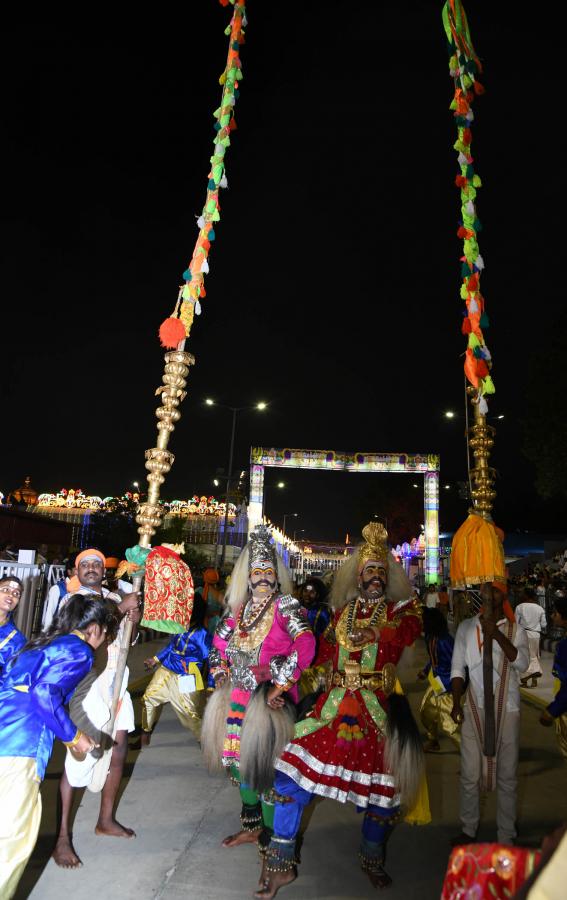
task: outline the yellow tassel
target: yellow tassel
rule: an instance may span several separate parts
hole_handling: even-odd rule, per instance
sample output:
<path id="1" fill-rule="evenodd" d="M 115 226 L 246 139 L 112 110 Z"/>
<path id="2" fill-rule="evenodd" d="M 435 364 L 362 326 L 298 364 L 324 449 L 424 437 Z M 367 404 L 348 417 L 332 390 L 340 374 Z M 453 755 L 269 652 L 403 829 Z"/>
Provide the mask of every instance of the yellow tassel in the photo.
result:
<path id="1" fill-rule="evenodd" d="M 184 300 L 181 306 L 180 318 L 185 328 L 187 336 L 188 338 L 193 323 L 194 315 L 194 302 L 188 302 Z"/>

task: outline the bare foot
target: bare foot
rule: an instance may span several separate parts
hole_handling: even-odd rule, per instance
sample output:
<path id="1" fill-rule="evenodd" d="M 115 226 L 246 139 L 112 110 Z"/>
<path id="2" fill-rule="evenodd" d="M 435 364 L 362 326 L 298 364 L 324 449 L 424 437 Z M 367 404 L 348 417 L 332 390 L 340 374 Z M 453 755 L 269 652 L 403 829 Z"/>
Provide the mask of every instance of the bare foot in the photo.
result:
<path id="1" fill-rule="evenodd" d="M 74 851 L 70 836 L 62 836 L 57 841 L 52 857 L 57 865 L 64 868 L 73 869 L 82 867 L 82 862 Z"/>
<path id="2" fill-rule="evenodd" d="M 248 831 L 242 830 L 235 834 L 227 836 L 222 842 L 222 846 L 227 847 L 233 847 L 248 843 L 257 843 L 261 830 L 261 829 L 253 831 Z"/>
<path id="3" fill-rule="evenodd" d="M 266 889 L 269 883 L 269 874 L 266 867 L 267 865 L 265 857 L 262 857 L 262 864 L 261 873 L 258 885 L 258 890 Z"/>
<path id="4" fill-rule="evenodd" d="M 95 827 L 95 834 L 108 836 L 128 838 L 128 839 L 136 837 L 135 831 L 122 825 L 114 819 L 106 823 L 102 823 L 99 821 Z"/>
<path id="5" fill-rule="evenodd" d="M 252 896 L 258 900 L 272 900 L 276 895 L 280 888 L 290 884 L 297 879 L 297 871 L 295 867 L 285 872 L 272 872 L 265 885 Z"/>
<path id="6" fill-rule="evenodd" d="M 368 877 L 373 886 L 378 889 L 383 889 L 389 887 L 392 883 L 392 879 L 380 865 L 371 870 L 367 870 Z"/>

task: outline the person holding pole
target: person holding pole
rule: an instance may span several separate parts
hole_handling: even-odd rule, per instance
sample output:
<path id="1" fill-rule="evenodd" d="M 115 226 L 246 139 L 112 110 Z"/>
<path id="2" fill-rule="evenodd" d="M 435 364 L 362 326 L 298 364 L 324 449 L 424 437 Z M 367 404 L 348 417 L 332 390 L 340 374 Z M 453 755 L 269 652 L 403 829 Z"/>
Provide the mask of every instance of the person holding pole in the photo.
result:
<path id="1" fill-rule="evenodd" d="M 125 672 L 121 688 L 121 700 L 112 735 L 112 750 L 98 760 L 90 752 L 81 762 L 68 752 L 60 784 L 61 820 L 53 857 L 57 865 L 67 868 L 75 868 L 83 864 L 73 849 L 69 821 L 75 787 L 88 787 L 92 790 L 101 790 L 101 802 L 99 816 L 95 829 L 95 834 L 130 838 L 135 836 L 135 832 L 116 821 L 114 809 L 128 748 L 127 734 L 135 729 L 133 704 L 127 690 L 128 672 Z M 118 635 L 108 647 L 108 661 L 105 669 L 87 688 L 82 704 L 84 712 L 96 728 L 102 730 L 111 716 L 113 688 L 123 633 L 128 619 L 136 624 L 140 620 L 139 593 L 131 593 L 124 599 L 102 587 L 105 571 L 105 557 L 98 549 L 85 549 L 76 558 L 77 575 L 81 586 L 76 593 L 87 595 L 97 595 L 114 601 L 122 619 Z M 109 767 L 107 772 L 100 771 L 105 765 Z M 94 781 L 102 782 L 101 787 L 95 786 Z M 82 684 L 76 691 L 82 693 Z M 64 597 L 63 606 L 68 599 Z"/>
<path id="2" fill-rule="evenodd" d="M 517 774 L 519 746 L 520 706 L 519 677 L 526 669 L 529 661 L 528 640 L 525 630 L 515 622 L 514 615 L 505 595 L 505 585 L 495 582 L 481 584 L 480 593 L 484 606 L 480 614 L 461 623 L 457 629 L 451 667 L 451 682 L 453 701 L 451 716 L 457 725 L 462 723 L 461 738 L 460 811 L 462 830 L 451 842 L 453 846 L 474 842 L 480 818 L 480 792 L 497 789 L 497 827 L 499 843 L 512 844 L 516 836 Z M 493 656 L 491 701 L 494 708 L 495 731 L 494 752 L 487 755 L 484 737 L 487 717 L 483 663 L 483 646 L 489 639 L 492 643 Z M 467 691 L 467 704 L 463 713 L 462 703 L 467 675 L 469 680 Z"/>

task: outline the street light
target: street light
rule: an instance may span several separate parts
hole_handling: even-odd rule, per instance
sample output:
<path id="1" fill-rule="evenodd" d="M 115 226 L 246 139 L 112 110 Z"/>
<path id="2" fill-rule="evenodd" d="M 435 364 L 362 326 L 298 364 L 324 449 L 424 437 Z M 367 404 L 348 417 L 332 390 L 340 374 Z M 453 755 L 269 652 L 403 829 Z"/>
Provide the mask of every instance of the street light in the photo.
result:
<path id="1" fill-rule="evenodd" d="M 295 544 L 296 540 L 296 535 L 299 534 L 305 533 L 305 529 L 302 529 L 298 530 L 294 530 L 293 535 L 293 541 Z"/>
<path id="2" fill-rule="evenodd" d="M 283 532 L 285 536 L 286 530 L 285 532 L 286 524 L 286 518 L 291 517 L 298 517 L 298 513 L 295 512 L 291 513 L 287 513 L 283 515 Z"/>
<path id="3" fill-rule="evenodd" d="M 444 413 L 445 417 L 451 419 L 455 417 L 455 413 L 453 411 L 449 410 Z"/>
<path id="4" fill-rule="evenodd" d="M 229 504 L 229 500 L 231 484 L 236 424 L 237 414 L 242 411 L 254 409 L 264 411 L 267 407 L 266 402 L 260 402 L 252 406 L 233 407 L 217 403 L 213 398 L 206 398 L 204 402 L 208 407 L 216 406 L 221 408 L 230 410 L 232 413 L 232 424 L 228 468 L 225 509 L 222 549 L 220 564 L 221 571 L 225 562 Z"/>
<path id="5" fill-rule="evenodd" d="M 132 484 L 134 487 L 138 489 L 139 487 L 139 483 L 137 481 L 133 481 Z"/>

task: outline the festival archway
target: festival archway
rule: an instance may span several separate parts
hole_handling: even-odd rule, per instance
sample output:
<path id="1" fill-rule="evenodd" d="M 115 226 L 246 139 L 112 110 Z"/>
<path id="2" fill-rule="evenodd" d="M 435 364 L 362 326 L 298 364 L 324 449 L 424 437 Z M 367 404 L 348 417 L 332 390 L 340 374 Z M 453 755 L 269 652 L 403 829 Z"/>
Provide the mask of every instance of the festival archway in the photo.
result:
<path id="1" fill-rule="evenodd" d="M 438 454 L 429 454 L 346 452 L 342 451 L 252 447 L 250 457 L 250 493 L 248 513 L 249 532 L 263 520 L 264 472 L 265 467 L 289 469 L 303 469 L 386 474 L 409 474 L 423 477 L 424 485 L 425 569 L 425 583 L 436 583 L 439 576 L 439 480 L 440 458 Z"/>

